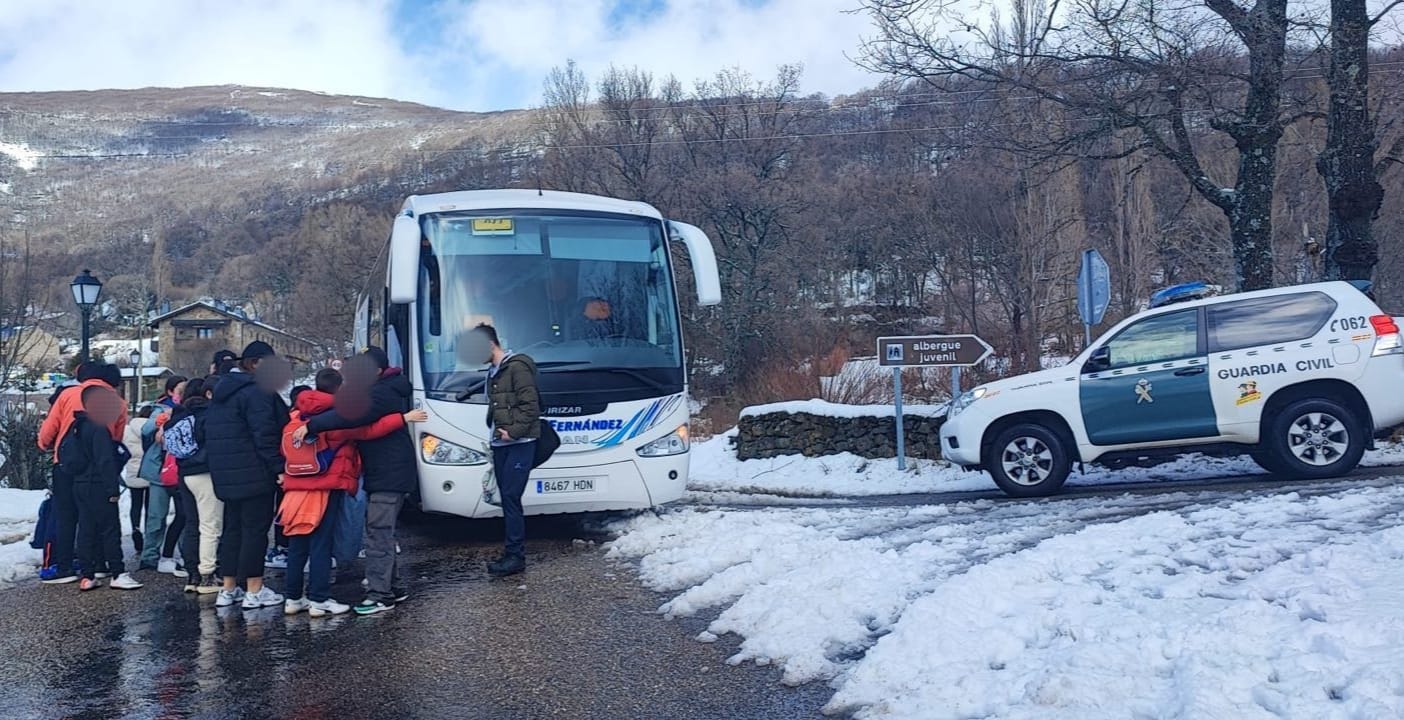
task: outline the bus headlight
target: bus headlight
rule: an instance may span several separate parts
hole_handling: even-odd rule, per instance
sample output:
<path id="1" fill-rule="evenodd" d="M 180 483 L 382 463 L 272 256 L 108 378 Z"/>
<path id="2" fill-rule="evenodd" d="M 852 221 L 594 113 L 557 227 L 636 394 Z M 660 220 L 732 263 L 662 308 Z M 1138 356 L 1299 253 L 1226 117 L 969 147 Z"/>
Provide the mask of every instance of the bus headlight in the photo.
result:
<path id="1" fill-rule="evenodd" d="M 644 445 L 637 450 L 637 454 L 642 457 L 660 457 L 676 455 L 686 453 L 689 448 L 689 434 L 687 425 L 681 425 L 674 432 L 664 437 Z"/>
<path id="2" fill-rule="evenodd" d="M 429 434 L 421 434 L 421 451 L 423 459 L 426 463 L 438 465 L 477 465 L 486 463 L 489 459 L 484 453 L 450 442 Z"/>

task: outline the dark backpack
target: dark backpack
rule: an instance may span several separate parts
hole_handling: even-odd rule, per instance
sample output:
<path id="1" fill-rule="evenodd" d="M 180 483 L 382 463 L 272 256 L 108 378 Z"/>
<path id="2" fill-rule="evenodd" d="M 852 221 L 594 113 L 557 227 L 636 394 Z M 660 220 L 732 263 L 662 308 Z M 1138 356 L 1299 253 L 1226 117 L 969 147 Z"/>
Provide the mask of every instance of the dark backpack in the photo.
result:
<path id="1" fill-rule="evenodd" d="M 58 466 L 63 472 L 71 477 L 76 477 L 87 471 L 92 459 L 81 438 L 81 433 L 83 421 L 74 421 L 57 446 Z"/>
<path id="2" fill-rule="evenodd" d="M 539 420 L 540 428 L 540 434 L 535 444 L 532 470 L 544 464 L 561 445 L 561 440 L 551 423 L 544 419 Z"/>

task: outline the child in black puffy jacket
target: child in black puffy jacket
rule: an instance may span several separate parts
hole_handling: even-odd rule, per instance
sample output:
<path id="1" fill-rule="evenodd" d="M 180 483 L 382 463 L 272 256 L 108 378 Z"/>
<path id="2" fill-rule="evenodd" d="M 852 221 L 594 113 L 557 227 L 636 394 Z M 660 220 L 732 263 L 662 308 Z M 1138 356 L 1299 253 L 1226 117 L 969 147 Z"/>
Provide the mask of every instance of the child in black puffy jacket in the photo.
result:
<path id="1" fill-rule="evenodd" d="M 59 447 L 60 463 L 74 469 L 74 494 L 78 511 L 77 554 L 83 571 L 78 589 L 85 591 L 100 587 L 99 567 L 118 576 L 110 583 L 114 589 L 136 589 L 143 586 L 126 572 L 120 541 L 120 524 L 118 504 L 122 468 L 127 458 L 107 428 L 119 418 L 124 407 L 123 401 L 112 389 L 101 386 L 89 386 L 82 391 L 82 411 L 75 412 L 73 425 Z"/>

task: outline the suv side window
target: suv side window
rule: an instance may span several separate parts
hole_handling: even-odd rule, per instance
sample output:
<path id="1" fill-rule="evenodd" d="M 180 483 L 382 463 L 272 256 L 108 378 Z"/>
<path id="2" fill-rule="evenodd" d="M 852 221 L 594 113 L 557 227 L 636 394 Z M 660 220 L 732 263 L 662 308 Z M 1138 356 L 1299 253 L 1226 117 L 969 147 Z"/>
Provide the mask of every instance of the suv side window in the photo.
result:
<path id="1" fill-rule="evenodd" d="M 1209 352 L 1217 352 L 1302 340 L 1316 335 L 1334 313 L 1338 305 L 1333 299 L 1319 291 L 1228 302 L 1207 307 L 1207 331 Z"/>
<path id="2" fill-rule="evenodd" d="M 1197 308 L 1154 316 L 1138 322 L 1121 331 L 1107 345 L 1109 352 L 1109 369 L 1182 359 L 1199 355 L 1198 348 L 1199 322 Z"/>

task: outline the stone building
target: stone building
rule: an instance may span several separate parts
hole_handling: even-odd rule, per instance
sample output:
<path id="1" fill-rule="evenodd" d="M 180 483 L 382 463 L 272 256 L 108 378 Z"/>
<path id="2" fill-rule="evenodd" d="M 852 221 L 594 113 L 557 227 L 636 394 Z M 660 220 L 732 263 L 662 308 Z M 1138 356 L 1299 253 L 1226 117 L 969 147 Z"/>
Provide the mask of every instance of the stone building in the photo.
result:
<path id="1" fill-rule="evenodd" d="M 242 311 L 215 302 L 199 301 L 171 311 L 154 319 L 150 326 L 157 331 L 157 348 L 163 365 L 188 376 L 202 375 L 208 371 L 210 362 L 215 352 L 226 348 L 238 354 L 248 343 L 258 340 L 268 343 L 280 355 L 292 362 L 295 368 L 308 362 L 314 355 L 314 345 L 309 341 L 247 317 Z"/>

